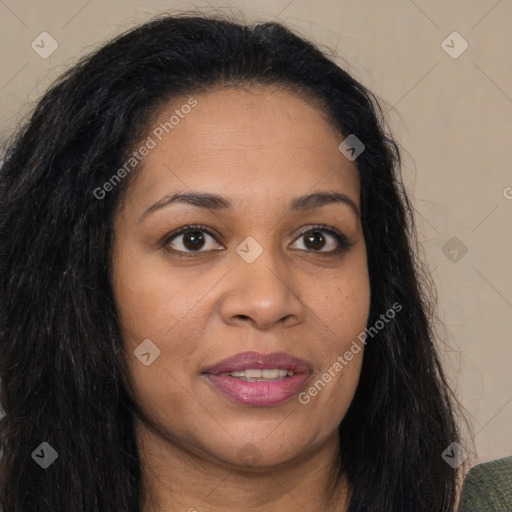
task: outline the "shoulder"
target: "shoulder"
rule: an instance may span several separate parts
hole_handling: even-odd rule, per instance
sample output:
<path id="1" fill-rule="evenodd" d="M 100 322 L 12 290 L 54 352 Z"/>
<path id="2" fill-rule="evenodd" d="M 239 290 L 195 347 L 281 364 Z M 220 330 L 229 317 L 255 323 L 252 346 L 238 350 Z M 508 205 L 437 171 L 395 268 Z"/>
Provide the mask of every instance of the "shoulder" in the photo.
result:
<path id="1" fill-rule="evenodd" d="M 461 497 L 459 512 L 508 512 L 512 511 L 512 456 L 511 456 L 474 466 L 469 472 L 464 482 Z"/>

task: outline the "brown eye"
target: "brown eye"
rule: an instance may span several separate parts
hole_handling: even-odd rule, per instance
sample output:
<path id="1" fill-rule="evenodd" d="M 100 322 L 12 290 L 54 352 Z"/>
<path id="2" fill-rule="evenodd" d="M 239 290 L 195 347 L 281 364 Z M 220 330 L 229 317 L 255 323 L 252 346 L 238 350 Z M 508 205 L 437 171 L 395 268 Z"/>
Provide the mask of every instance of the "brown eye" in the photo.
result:
<path id="1" fill-rule="evenodd" d="M 315 231 L 311 231 L 306 235 L 304 237 L 304 242 L 305 246 L 309 249 L 319 250 L 323 248 L 326 244 L 326 240 L 324 236 L 321 231 Z"/>
<path id="2" fill-rule="evenodd" d="M 321 226 L 316 226 L 303 231 L 298 240 L 303 240 L 304 249 L 300 249 L 310 252 L 316 252 L 326 254 L 331 254 L 348 250 L 353 245 L 344 234 L 333 229 Z"/>
<path id="3" fill-rule="evenodd" d="M 183 245 L 189 250 L 199 250 L 204 246 L 205 242 L 205 238 L 204 234 L 200 231 L 189 231 L 183 235 Z"/>
<path id="4" fill-rule="evenodd" d="M 200 253 L 219 249 L 220 244 L 216 243 L 214 235 L 204 228 L 199 226 L 185 226 L 178 231 L 170 235 L 166 240 L 164 245 L 174 252 L 181 253 Z"/>

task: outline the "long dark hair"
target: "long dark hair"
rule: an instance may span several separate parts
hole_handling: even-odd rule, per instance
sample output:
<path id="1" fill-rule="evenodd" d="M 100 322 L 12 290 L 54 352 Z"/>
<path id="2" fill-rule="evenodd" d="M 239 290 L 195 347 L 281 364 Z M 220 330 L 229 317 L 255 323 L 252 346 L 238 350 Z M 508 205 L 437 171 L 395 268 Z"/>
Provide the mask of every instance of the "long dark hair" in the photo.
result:
<path id="1" fill-rule="evenodd" d="M 29 121 L 17 133 L 6 150 L 0 174 L 0 358 L 1 402 L 5 415 L 1 421 L 0 501 L 6 511 L 138 511 L 141 503 L 141 470 L 134 430 L 135 405 L 130 395 L 120 333 L 110 281 L 113 216 L 129 180 L 124 180 L 100 200 L 92 194 L 119 169 L 161 105 L 178 95 L 196 93 L 211 86 L 278 85 L 320 101 L 333 123 L 344 135 L 355 134 L 366 146 L 356 162 L 360 174 L 362 221 L 367 250 L 371 290 L 370 326 L 397 302 L 403 308 L 366 346 L 360 382 L 351 405 L 339 428 L 341 453 L 333 475 L 346 474 L 351 485 L 350 512 L 401 511 L 450 511 L 455 503 L 457 472 L 440 457 L 447 446 L 458 438 L 450 392 L 436 354 L 431 318 L 432 306 L 420 278 L 412 213 L 400 176 L 400 151 L 386 128 L 377 98 L 312 44 L 276 22 L 250 25 L 216 17 L 191 14 L 159 17 L 116 38 L 66 72 L 39 101 Z M 32 452 L 44 441 L 58 452 L 58 460 L 45 470 L 33 461 Z"/>

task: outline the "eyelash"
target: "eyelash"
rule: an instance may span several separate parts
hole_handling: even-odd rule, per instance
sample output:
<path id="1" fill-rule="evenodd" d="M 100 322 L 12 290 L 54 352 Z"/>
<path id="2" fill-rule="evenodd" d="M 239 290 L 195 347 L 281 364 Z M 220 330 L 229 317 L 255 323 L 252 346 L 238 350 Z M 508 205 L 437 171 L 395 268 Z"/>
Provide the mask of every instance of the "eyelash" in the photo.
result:
<path id="1" fill-rule="evenodd" d="M 321 224 L 315 224 L 301 229 L 299 235 L 295 241 L 301 237 L 313 231 L 321 231 L 329 234 L 335 239 L 338 244 L 336 249 L 329 251 L 301 250 L 305 252 L 329 256 L 347 252 L 354 244 L 341 232 L 329 226 Z M 209 228 L 203 225 L 186 225 L 171 233 L 164 239 L 162 246 L 165 247 L 172 241 L 180 235 L 195 231 L 201 231 L 216 239 L 217 235 L 211 232 Z M 189 258 L 197 257 L 208 251 L 179 251 L 172 249 L 167 249 L 179 257 Z"/>

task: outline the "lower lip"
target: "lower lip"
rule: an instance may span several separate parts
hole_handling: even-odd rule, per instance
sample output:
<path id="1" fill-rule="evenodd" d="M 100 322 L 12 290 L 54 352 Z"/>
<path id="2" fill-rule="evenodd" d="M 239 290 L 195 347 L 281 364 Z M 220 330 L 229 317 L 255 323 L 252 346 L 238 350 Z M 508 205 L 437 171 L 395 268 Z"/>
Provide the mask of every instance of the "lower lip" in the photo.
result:
<path id="1" fill-rule="evenodd" d="M 255 381 L 251 382 L 238 379 L 233 377 L 208 374 L 206 376 L 218 390 L 232 399 L 240 403 L 251 406 L 270 406 L 277 405 L 294 396 L 302 387 L 309 377 L 310 373 L 300 373 L 284 379 L 275 381 Z"/>

